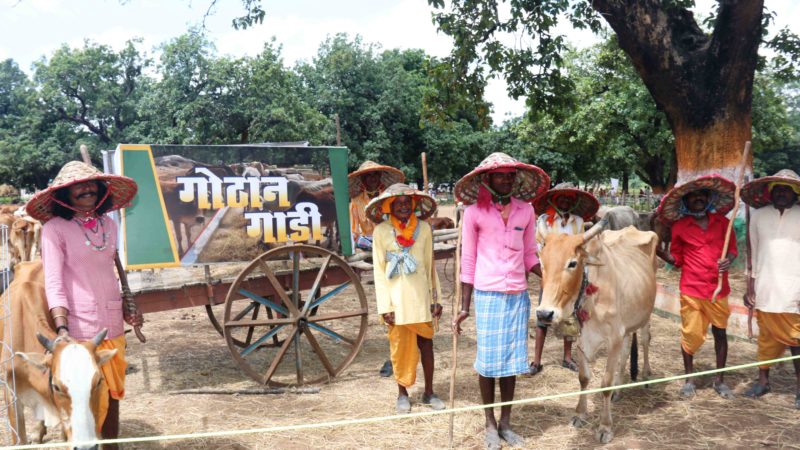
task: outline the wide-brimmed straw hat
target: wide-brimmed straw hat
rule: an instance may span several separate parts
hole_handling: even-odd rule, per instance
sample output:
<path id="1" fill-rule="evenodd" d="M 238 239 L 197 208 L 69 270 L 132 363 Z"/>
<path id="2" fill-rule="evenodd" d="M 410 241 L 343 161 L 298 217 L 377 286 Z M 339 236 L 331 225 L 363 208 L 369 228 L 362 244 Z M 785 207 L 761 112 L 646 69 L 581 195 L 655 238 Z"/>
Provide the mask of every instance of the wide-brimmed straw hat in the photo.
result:
<path id="1" fill-rule="evenodd" d="M 45 222 L 53 217 L 53 196 L 56 191 L 74 184 L 95 180 L 104 182 L 108 189 L 112 204 L 111 208 L 107 212 L 128 206 L 136 194 L 138 188 L 136 182 L 128 177 L 106 174 L 91 166 L 79 161 L 71 161 L 63 166 L 48 188 L 41 191 L 34 195 L 26 206 L 27 213 L 36 219 Z"/>
<path id="2" fill-rule="evenodd" d="M 405 196 L 412 196 L 416 205 L 414 212 L 420 220 L 424 220 L 430 217 L 437 209 L 437 204 L 434 198 L 405 184 L 398 183 L 390 186 L 382 193 L 377 197 L 370 201 L 366 208 L 366 216 L 375 223 L 380 223 L 389 218 L 382 211 L 384 201 L 392 197 Z"/>
<path id="3" fill-rule="evenodd" d="M 516 169 L 517 174 L 511 196 L 526 201 L 547 191 L 550 184 L 550 177 L 540 168 L 534 165 L 523 163 L 504 153 L 497 152 L 488 156 L 472 171 L 460 179 L 455 186 L 454 193 L 457 200 L 467 204 L 471 204 L 477 201 L 482 175 L 495 170 L 512 168 Z"/>
<path id="4" fill-rule="evenodd" d="M 686 194 L 694 191 L 703 190 L 713 191 L 717 194 L 712 196 L 708 199 L 714 211 L 720 214 L 726 214 L 734 207 L 736 185 L 733 182 L 717 174 L 709 174 L 674 187 L 663 197 L 657 210 L 657 214 L 660 220 L 664 222 L 670 223 L 680 219 L 682 215 L 681 210 L 683 198 Z"/>
<path id="5" fill-rule="evenodd" d="M 562 195 L 567 195 L 575 197 L 574 207 L 568 213 L 581 217 L 585 220 L 591 220 L 599 209 L 599 202 L 595 196 L 588 192 L 577 188 L 573 183 L 561 183 L 548 191 L 535 197 L 532 203 L 537 214 L 543 214 L 552 205 L 556 204 L 555 197 Z"/>
<path id="6" fill-rule="evenodd" d="M 386 165 L 381 165 L 369 160 L 361 164 L 358 169 L 348 175 L 349 194 L 351 198 L 358 196 L 364 189 L 362 180 L 362 176 L 371 172 L 381 172 L 381 183 L 385 188 L 397 183 L 401 183 L 405 181 L 405 175 L 399 169 Z"/>
<path id="7" fill-rule="evenodd" d="M 800 195 L 800 176 L 792 170 L 784 169 L 771 176 L 762 177 L 745 184 L 741 191 L 741 199 L 751 207 L 758 208 L 771 204 L 770 191 L 772 187 L 775 183 L 789 185 Z"/>

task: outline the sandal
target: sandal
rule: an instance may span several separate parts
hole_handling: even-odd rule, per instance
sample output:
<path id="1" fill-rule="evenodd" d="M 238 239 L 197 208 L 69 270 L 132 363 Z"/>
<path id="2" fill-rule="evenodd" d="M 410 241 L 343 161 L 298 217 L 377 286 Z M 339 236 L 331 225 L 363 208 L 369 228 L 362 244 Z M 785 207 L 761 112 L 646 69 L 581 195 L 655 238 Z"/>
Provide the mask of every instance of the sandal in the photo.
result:
<path id="1" fill-rule="evenodd" d="M 528 375 L 530 376 L 534 376 L 541 372 L 543 370 L 543 366 L 540 362 L 540 364 L 531 363 L 529 368 L 529 372 Z"/>
<path id="2" fill-rule="evenodd" d="M 504 440 L 512 447 L 516 447 L 520 448 L 524 447 L 524 439 L 520 436 L 510 429 L 505 429 L 501 428 L 498 431 L 500 437 Z"/>
<path id="3" fill-rule="evenodd" d="M 729 400 L 734 398 L 735 396 L 732 390 L 724 383 L 713 383 L 713 389 L 723 398 Z"/>
<path id="4" fill-rule="evenodd" d="M 568 361 L 566 359 L 562 360 L 561 366 L 570 370 L 574 372 L 578 372 L 578 367 L 576 363 L 572 360 Z"/>
<path id="5" fill-rule="evenodd" d="M 410 412 L 411 408 L 410 400 L 408 396 L 402 395 L 397 398 L 396 405 L 396 412 L 399 414 L 405 414 Z"/>
<path id="6" fill-rule="evenodd" d="M 682 387 L 679 392 L 680 396 L 684 398 L 690 398 L 695 396 L 696 392 L 695 387 L 693 383 L 685 383 Z"/>
<path id="7" fill-rule="evenodd" d="M 501 450 L 501 444 L 500 437 L 496 429 L 487 429 L 485 433 L 484 443 L 487 450 Z"/>
<path id="8" fill-rule="evenodd" d="M 442 410 L 446 409 L 446 405 L 439 397 L 432 393 L 430 396 L 423 394 L 421 401 L 422 404 L 428 405 L 434 410 Z"/>
<path id="9" fill-rule="evenodd" d="M 389 377 L 393 375 L 393 369 L 391 361 L 387 360 L 383 365 L 379 372 L 380 376 L 383 377 Z"/>
<path id="10" fill-rule="evenodd" d="M 762 385 L 758 382 L 754 382 L 752 386 L 746 391 L 745 391 L 744 395 L 751 398 L 758 398 L 770 392 L 771 388 L 769 384 Z"/>

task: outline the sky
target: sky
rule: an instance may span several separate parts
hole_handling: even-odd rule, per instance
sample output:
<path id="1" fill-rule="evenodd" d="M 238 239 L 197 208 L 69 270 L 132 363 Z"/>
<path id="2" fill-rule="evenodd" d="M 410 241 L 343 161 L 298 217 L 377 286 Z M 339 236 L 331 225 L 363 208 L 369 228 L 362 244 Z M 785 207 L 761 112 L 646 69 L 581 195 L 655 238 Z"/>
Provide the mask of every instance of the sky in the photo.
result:
<path id="1" fill-rule="evenodd" d="M 341 32 L 361 36 L 364 42 L 380 43 L 384 49 L 401 48 L 422 48 L 431 56 L 445 57 L 452 47 L 451 39 L 437 31 L 431 20 L 432 9 L 425 0 L 264 0 L 263 4 L 267 12 L 264 23 L 244 31 L 232 29 L 231 20 L 242 13 L 241 0 L 219 0 L 205 24 L 210 38 L 214 41 L 219 54 L 237 56 L 258 54 L 265 42 L 274 36 L 282 48 L 284 63 L 289 67 L 302 60 L 311 61 L 322 41 L 328 36 Z M 48 56 L 64 43 L 72 47 L 82 47 L 85 39 L 120 49 L 128 39 L 138 37 L 144 40 L 143 48 L 153 53 L 158 45 L 185 32 L 188 28 L 201 23 L 212 0 L 0 0 L 0 60 L 12 57 L 29 75 L 32 62 Z M 524 101 L 509 99 L 503 80 L 493 80 L 487 88 L 486 99 L 494 104 L 493 119 L 496 124 L 524 113 Z M 800 21 L 791 20 L 800 16 L 800 0 L 766 0 L 767 7 L 777 13 L 775 31 L 787 25 L 800 35 Z M 584 47 L 599 41 L 589 32 L 578 32 L 565 27 L 573 46 Z M 698 12 L 708 11 L 714 2 L 710 0 L 698 0 Z M 509 40 L 522 37 L 508 36 Z"/>

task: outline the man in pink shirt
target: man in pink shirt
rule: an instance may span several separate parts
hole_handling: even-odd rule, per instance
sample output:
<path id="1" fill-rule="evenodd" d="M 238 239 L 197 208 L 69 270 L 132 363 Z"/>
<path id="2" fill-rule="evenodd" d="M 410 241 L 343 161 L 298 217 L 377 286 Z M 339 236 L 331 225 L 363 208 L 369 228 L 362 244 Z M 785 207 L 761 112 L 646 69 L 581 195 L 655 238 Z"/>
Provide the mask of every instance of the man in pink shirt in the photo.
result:
<path id="1" fill-rule="evenodd" d="M 107 363 L 100 367 L 108 394 L 101 396 L 99 412 L 102 439 L 118 438 L 119 422 L 119 400 L 123 397 L 126 364 L 123 320 L 133 326 L 141 326 L 143 319 L 135 304 L 122 300 L 114 266 L 117 243 L 117 225 L 105 213 L 126 206 L 137 193 L 136 183 L 130 178 L 105 174 L 84 163 L 73 161 L 63 167 L 48 189 L 41 191 L 28 202 L 26 209 L 31 216 L 45 223 L 42 232 L 42 256 L 48 305 L 59 336 L 69 336 L 81 341 L 93 338 L 104 328 L 108 330 L 106 338 L 97 348 L 117 351 L 116 355 Z M 107 444 L 104 448 L 118 448 Z"/>
<path id="2" fill-rule="evenodd" d="M 492 404 L 495 400 L 495 378 L 499 378 L 501 401 L 506 402 L 514 399 L 516 375 L 528 373 L 527 330 L 530 313 L 530 301 L 527 291 L 527 273 L 532 272 L 541 277 L 535 238 L 536 224 L 534 209 L 527 200 L 549 188 L 549 177 L 538 167 L 522 163 L 503 153 L 494 153 L 456 184 L 455 193 L 457 199 L 470 206 L 465 210 L 462 228 L 461 278 L 462 288 L 461 310 L 453 320 L 452 331 L 461 334 L 460 324 L 469 316 L 471 301 L 474 297 L 476 309 L 477 352 L 474 367 L 478 373 L 479 385 L 483 404 Z M 511 406 L 502 406 L 499 424 L 492 409 L 485 409 L 485 444 L 488 449 L 500 449 L 501 438 L 514 447 L 524 446 L 524 440 L 512 430 L 510 423 Z"/>

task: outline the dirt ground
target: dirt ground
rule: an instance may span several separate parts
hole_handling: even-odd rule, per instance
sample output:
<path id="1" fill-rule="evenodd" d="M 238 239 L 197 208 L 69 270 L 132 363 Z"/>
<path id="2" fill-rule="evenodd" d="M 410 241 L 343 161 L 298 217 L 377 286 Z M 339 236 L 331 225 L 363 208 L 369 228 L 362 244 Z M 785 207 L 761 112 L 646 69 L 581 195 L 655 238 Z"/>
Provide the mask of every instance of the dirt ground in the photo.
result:
<path id="1" fill-rule="evenodd" d="M 377 372 L 389 355 L 384 326 L 378 322 L 370 273 L 362 277 L 370 308 L 368 331 L 362 349 L 350 367 L 332 382 L 320 385 L 319 394 L 235 395 L 176 394 L 184 389 L 241 390 L 257 387 L 236 365 L 224 341 L 211 326 L 203 308 L 184 309 L 146 315 L 145 333 L 149 342 L 142 344 L 129 334 L 127 394 L 121 405 L 121 437 L 152 436 L 305 424 L 346 419 L 393 415 L 397 388 L 392 378 L 380 378 Z M 791 364 L 772 370 L 772 393 L 757 401 L 739 396 L 731 401 L 722 400 L 712 391 L 710 378 L 699 380 L 697 397 L 688 401 L 678 398 L 678 381 L 627 390 L 613 407 L 615 439 L 603 448 L 623 449 L 640 448 L 797 448 L 800 441 L 800 411 L 794 409 L 794 376 Z M 362 425 L 215 438 L 127 444 L 124 449 L 155 449 L 443 448 L 447 446 L 448 416 L 436 416 Z M 574 397 L 515 407 L 512 420 L 517 432 L 524 437 L 528 448 L 565 449 L 599 447 L 593 435 L 599 419 L 596 408 L 602 398 L 598 395 L 589 397 L 590 425 L 579 430 L 568 425 L 578 398 Z M 578 390 L 577 375 L 560 367 L 563 343 L 551 335 L 546 342 L 542 374 L 517 379 L 516 399 L 520 399 Z M 683 373 L 679 347 L 679 326 L 673 319 L 653 316 L 651 357 L 652 379 Z M 459 342 L 456 387 L 456 407 L 480 404 L 477 378 L 472 367 L 475 351 L 474 321 L 469 319 Z M 434 389 L 441 398 L 448 399 L 452 351 L 450 330 L 444 325 L 434 339 L 436 366 Z M 455 447 L 483 449 L 482 412 L 459 413 L 455 418 Z M 443 325 L 450 323 L 453 286 L 453 260 L 439 261 L 438 272 L 443 284 L 445 312 Z M 756 360 L 755 342 L 731 340 L 728 365 L 742 364 Z M 756 375 L 756 369 L 726 375 L 726 382 L 740 395 Z M 697 370 L 713 369 L 713 341 L 711 337 L 695 358 Z M 410 389 L 413 411 L 428 410 L 417 403 L 422 391 L 420 366 L 417 385 Z M 602 358 L 595 366 L 591 387 L 597 387 L 604 364 Z M 661 274 L 663 281 L 676 282 L 674 274 Z M 531 295 L 538 291 L 538 283 L 531 279 Z M 528 340 L 532 358 L 533 339 Z M 51 431 L 47 439 L 56 439 Z"/>

